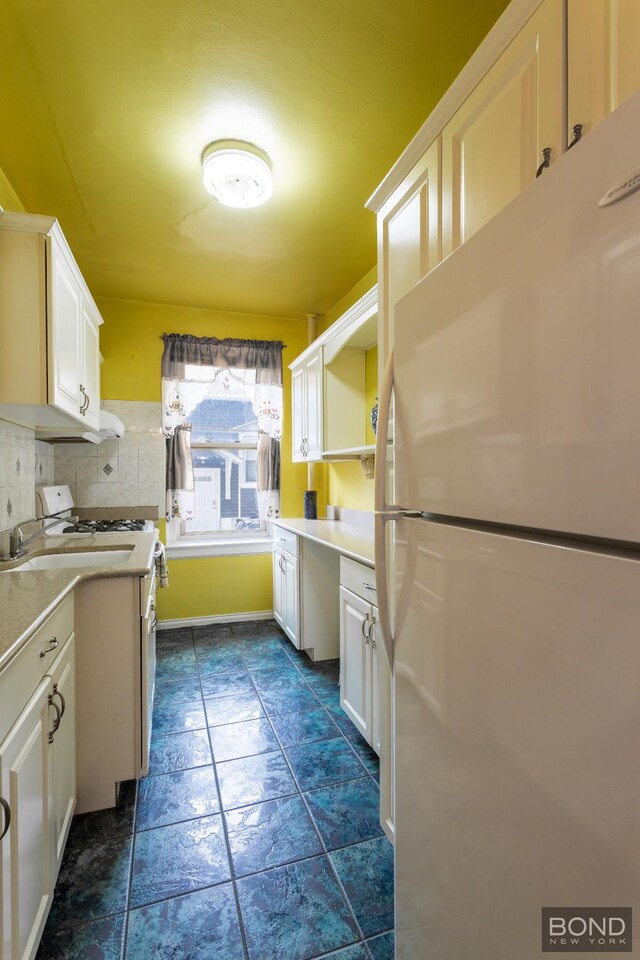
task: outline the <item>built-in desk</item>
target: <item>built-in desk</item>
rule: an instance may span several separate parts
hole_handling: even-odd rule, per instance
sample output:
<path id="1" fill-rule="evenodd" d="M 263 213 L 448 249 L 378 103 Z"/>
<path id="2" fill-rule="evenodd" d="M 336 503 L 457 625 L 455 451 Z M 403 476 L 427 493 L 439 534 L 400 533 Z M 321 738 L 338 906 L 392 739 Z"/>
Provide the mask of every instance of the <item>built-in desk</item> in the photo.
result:
<path id="1" fill-rule="evenodd" d="M 297 649 L 304 650 L 312 660 L 337 659 L 340 651 L 340 558 L 345 557 L 372 567 L 374 560 L 374 542 L 372 529 L 338 520 L 308 520 L 296 518 L 281 518 L 272 522 L 273 536 L 274 616 Z"/>
<path id="2" fill-rule="evenodd" d="M 330 548 L 345 556 L 374 567 L 374 545 L 373 528 L 370 532 L 366 527 L 347 523 L 340 520 L 308 520 L 296 518 L 280 518 L 272 523 L 273 525 Z"/>

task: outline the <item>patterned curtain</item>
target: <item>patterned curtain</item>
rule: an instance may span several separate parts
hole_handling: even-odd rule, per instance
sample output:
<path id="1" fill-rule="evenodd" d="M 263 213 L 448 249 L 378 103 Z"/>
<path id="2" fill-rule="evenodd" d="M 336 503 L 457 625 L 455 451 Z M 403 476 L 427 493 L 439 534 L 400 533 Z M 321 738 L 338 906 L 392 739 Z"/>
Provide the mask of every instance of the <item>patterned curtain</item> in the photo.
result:
<path id="1" fill-rule="evenodd" d="M 188 523 L 193 517 L 195 495 L 191 450 L 191 431 L 190 416 L 204 397 L 214 395 L 229 396 L 237 392 L 245 396 L 251 391 L 253 408 L 258 424 L 257 478 L 258 506 L 261 521 L 280 516 L 280 444 L 282 433 L 282 342 L 208 338 L 200 338 L 188 335 L 163 334 L 164 350 L 162 362 L 162 420 L 167 444 L 166 513 L 168 520 L 178 518 Z M 187 366 L 215 368 L 216 376 L 211 380 L 187 379 Z"/>

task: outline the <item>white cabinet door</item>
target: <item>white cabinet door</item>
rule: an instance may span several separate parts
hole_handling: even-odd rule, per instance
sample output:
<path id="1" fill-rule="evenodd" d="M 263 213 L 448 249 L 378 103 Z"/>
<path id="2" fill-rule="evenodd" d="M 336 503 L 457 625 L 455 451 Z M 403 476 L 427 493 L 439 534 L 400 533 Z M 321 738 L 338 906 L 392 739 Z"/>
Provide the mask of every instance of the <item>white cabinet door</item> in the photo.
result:
<path id="1" fill-rule="evenodd" d="M 279 548 L 274 546 L 273 551 L 273 604 L 274 616 L 276 620 L 284 630 L 285 621 L 284 588 L 283 551 Z"/>
<path id="2" fill-rule="evenodd" d="M 100 318 L 92 305 L 83 298 L 82 313 L 81 342 L 81 357 L 80 388 L 82 403 L 80 410 L 82 416 L 88 427 L 98 430 L 99 426 L 100 396 L 99 332 Z"/>
<path id="3" fill-rule="evenodd" d="M 563 110 L 564 56 L 562 0 L 545 0 L 516 36 L 451 119 L 442 132 L 442 250 L 445 257 L 467 240 L 511 201 L 534 179 L 545 148 L 550 148 L 553 162 L 564 148 Z"/>
<path id="4" fill-rule="evenodd" d="M 295 463 L 304 460 L 305 415 L 305 372 L 303 367 L 292 370 L 292 458 Z"/>
<path id="5" fill-rule="evenodd" d="M 35 954 L 46 918 L 53 889 L 50 858 L 51 854 L 49 830 L 51 795 L 51 755 L 48 741 L 52 712 L 48 700 L 51 689 L 50 679 L 45 676 L 0 747 L 0 794 L 9 805 L 11 813 L 10 828 L 0 843 L 1 865 L 0 880 L 2 960 L 30 960 Z"/>
<path id="6" fill-rule="evenodd" d="M 379 311 L 379 342 L 383 348 L 380 352 L 381 361 L 385 359 L 393 339 L 394 308 L 397 301 L 422 279 L 440 260 L 439 176 L 440 158 L 440 143 L 439 138 L 429 148 L 378 213 Z"/>
<path id="7" fill-rule="evenodd" d="M 80 391 L 82 308 L 82 293 L 74 264 L 65 254 L 65 250 L 55 237 L 50 238 L 50 262 L 51 274 L 49 330 L 49 401 L 53 406 L 75 418 L 79 418 L 82 405 Z"/>
<path id="8" fill-rule="evenodd" d="M 75 710 L 75 637 L 72 633 L 56 660 L 51 676 L 51 701 L 53 710 L 60 710 L 59 724 L 54 732 L 51 745 L 52 763 L 52 806 L 51 827 L 53 884 L 60 866 L 76 803 L 76 771 L 75 767 L 76 745 Z M 57 712 L 52 724 L 57 723 Z"/>
<path id="9" fill-rule="evenodd" d="M 371 606 L 371 627 L 368 633 L 370 640 L 371 652 L 370 656 L 371 662 L 371 745 L 378 755 L 381 756 L 381 721 L 380 698 L 380 675 L 381 659 L 385 656 L 384 651 L 379 651 L 379 645 L 382 641 L 379 636 L 378 619 L 378 607 Z"/>
<path id="10" fill-rule="evenodd" d="M 318 350 L 305 364 L 306 420 L 305 449 L 305 460 L 316 460 L 321 458 L 323 446 L 323 414 L 322 386 L 323 378 L 322 351 Z"/>
<path id="11" fill-rule="evenodd" d="M 298 559 L 285 552 L 283 552 L 284 609 L 284 628 L 295 647 L 300 649 L 300 635 L 299 594 L 299 584 Z"/>
<path id="12" fill-rule="evenodd" d="M 586 133 L 640 88 L 640 5 L 637 0 L 568 0 L 568 109 L 569 143 L 575 135 L 573 127 L 579 123 L 582 127 L 582 132 Z"/>
<path id="13" fill-rule="evenodd" d="M 371 715 L 371 661 L 368 634 L 371 623 L 371 605 L 342 586 L 340 592 L 340 700 L 342 708 L 347 714 L 361 734 L 368 740 L 370 739 Z"/>
<path id="14" fill-rule="evenodd" d="M 323 446 L 322 389 L 323 370 L 322 359 L 322 349 L 318 348 L 312 355 L 301 361 L 299 365 L 292 370 L 292 420 L 293 424 L 292 435 L 292 457 L 294 462 L 321 459 Z"/>

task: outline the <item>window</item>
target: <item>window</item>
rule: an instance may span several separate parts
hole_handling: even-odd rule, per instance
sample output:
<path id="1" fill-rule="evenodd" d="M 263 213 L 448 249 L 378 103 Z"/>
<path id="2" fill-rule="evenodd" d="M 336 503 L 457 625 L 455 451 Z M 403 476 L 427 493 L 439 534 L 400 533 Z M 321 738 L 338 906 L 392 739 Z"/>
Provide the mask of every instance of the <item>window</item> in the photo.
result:
<path id="1" fill-rule="evenodd" d="M 176 555 L 200 556 L 228 552 L 262 552 L 263 544 L 267 550 L 266 520 L 279 515 L 280 489 L 280 442 L 282 427 L 282 342 L 242 340 L 172 334 L 163 334 L 165 345 L 162 362 L 162 412 L 167 454 L 167 541 L 176 545 Z"/>

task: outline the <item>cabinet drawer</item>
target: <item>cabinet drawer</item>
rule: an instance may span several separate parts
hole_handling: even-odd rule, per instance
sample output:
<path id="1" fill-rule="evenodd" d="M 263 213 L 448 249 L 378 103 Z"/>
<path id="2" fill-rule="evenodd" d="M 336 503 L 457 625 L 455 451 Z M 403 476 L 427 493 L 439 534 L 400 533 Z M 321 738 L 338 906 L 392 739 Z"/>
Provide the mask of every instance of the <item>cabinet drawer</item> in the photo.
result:
<path id="1" fill-rule="evenodd" d="M 373 605 L 377 604 L 375 569 L 346 557 L 340 557 L 340 584 L 350 590 L 358 596 L 366 600 Z"/>
<path id="2" fill-rule="evenodd" d="M 74 628 L 73 617 L 73 596 L 68 596 L 34 634 L 0 676 L 0 741 L 4 737 L 43 676 L 51 672 L 52 666 Z"/>
<path id="3" fill-rule="evenodd" d="M 296 557 L 299 555 L 298 538 L 297 534 L 288 531 L 274 525 L 273 532 L 273 541 L 274 545 Z"/>

